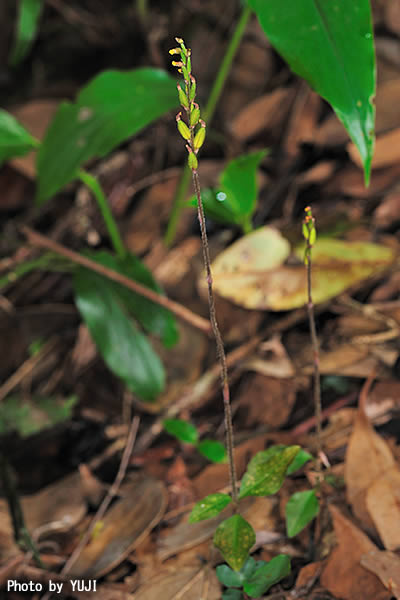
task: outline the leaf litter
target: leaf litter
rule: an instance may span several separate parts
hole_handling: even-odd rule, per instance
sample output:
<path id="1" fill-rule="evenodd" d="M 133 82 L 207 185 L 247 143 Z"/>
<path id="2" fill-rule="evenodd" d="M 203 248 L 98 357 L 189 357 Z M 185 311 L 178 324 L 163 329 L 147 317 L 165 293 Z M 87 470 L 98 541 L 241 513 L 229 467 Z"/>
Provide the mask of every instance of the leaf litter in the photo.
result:
<path id="1" fill-rule="evenodd" d="M 346 231 L 322 231 L 315 248 L 314 279 L 324 392 L 323 447 L 332 465 L 324 485 L 322 510 L 315 525 L 315 553 L 311 563 L 308 530 L 288 543 L 282 510 L 291 493 L 305 493 L 316 479 L 310 464 L 289 478 L 276 497 L 251 499 L 243 511 L 257 533 L 252 555 L 269 559 L 285 551 L 295 559 L 296 592 L 311 600 L 330 592 L 336 599 L 371 600 L 399 597 L 399 448 L 395 430 L 398 412 L 398 348 L 396 340 L 373 337 L 397 331 L 389 319 L 399 324 L 398 285 L 393 275 L 398 249 L 398 168 L 395 141 L 400 124 L 397 110 L 400 84 L 396 1 L 379 9 L 377 121 L 377 153 L 370 187 L 365 189 L 361 172 L 343 127 L 315 94 L 293 77 L 266 41 L 255 19 L 251 22 L 224 92 L 224 101 L 212 128 L 200 167 L 201 184 L 215 188 L 225 165 L 238 156 L 269 150 L 261 166 L 253 233 L 237 240 L 237 230 L 209 220 L 215 282 L 232 380 L 239 477 L 254 454 L 274 444 L 300 445 L 311 452 L 315 449 L 311 402 L 312 355 L 304 322 L 305 275 L 298 232 L 303 206 L 312 203 L 318 223 L 346 221 Z M 15 562 L 23 556 L 14 543 L 6 503 L 1 504 L 0 543 L 2 576 L 53 577 L 76 545 L 117 468 L 131 413 L 142 415 L 138 443 L 128 467 L 128 477 L 75 566 L 77 577 L 85 573 L 99 578 L 98 597 L 105 600 L 142 598 L 221 598 L 221 588 L 212 568 L 222 560 L 210 545 L 215 523 L 187 524 L 191 504 L 207 494 L 227 491 L 228 475 L 225 464 L 210 464 L 192 449 L 156 432 L 151 449 L 140 450 L 143 438 L 168 411 L 197 425 L 201 437 L 223 440 L 221 404 L 215 385 L 215 348 L 203 334 L 182 327 L 179 346 L 163 351 L 168 386 L 150 410 L 110 375 L 84 331 L 78 337 L 75 308 L 71 321 L 56 329 L 60 346 L 56 365 L 40 360 L 35 368 L 16 372 L 20 365 L 8 360 L 10 336 L 20 358 L 27 355 L 26 339 L 35 338 L 36 327 L 23 311 L 32 308 L 49 324 L 45 303 L 72 307 L 69 276 L 35 272 L 2 288 L 2 378 L 32 403 L 38 391 L 54 390 L 54 397 L 80 397 L 71 420 L 23 440 L 7 437 L 3 441 L 19 478 L 22 505 L 29 529 L 37 535 L 48 572 Z M 175 140 L 173 119 L 169 117 L 124 145 L 123 190 L 118 166 L 107 158 L 98 161 L 95 172 L 108 171 L 103 180 L 129 249 L 138 254 L 171 296 L 204 316 L 207 302 L 196 292 L 196 278 L 202 280 L 200 251 L 194 212 L 186 207 L 174 249 L 166 249 L 161 240 L 170 213 L 183 155 Z M 61 67 L 48 71 L 44 37 L 33 51 L 44 87 L 29 98 L 13 89 L 12 106 L 23 106 L 19 115 L 29 130 L 41 138 L 65 88 L 72 98 L 84 82 L 68 78 Z M 108 245 L 96 211 L 73 205 L 74 193 L 67 189 L 35 221 L 45 234 L 82 250 L 87 244 L 89 229 L 97 233 L 95 245 Z M 123 39 L 132 16 L 105 2 L 104 13 L 93 15 L 76 6 L 72 15 L 91 49 L 99 49 L 95 28 L 113 22 L 121 34 L 104 41 L 111 53 L 122 54 L 113 44 Z M 213 3 L 189 1 L 191 14 L 206 14 L 205 25 L 193 25 L 193 48 L 206 48 L 211 56 L 223 50 L 229 14 L 219 14 Z M 17 181 L 35 178 L 35 163 L 30 155 L 15 160 L 8 169 L 4 195 L 15 194 L 13 205 L 21 222 L 32 222 L 28 207 L 34 196 L 28 181 L 22 187 Z M 158 2 L 160 13 L 135 39 L 147 36 L 139 51 L 146 66 L 163 54 L 165 22 L 171 32 L 183 14 L 167 15 Z M 375 370 L 377 381 L 368 400 L 353 408 L 362 383 Z M 212 60 L 199 81 L 205 98 L 216 61 Z M 360 302 L 363 312 L 341 303 L 344 291 Z M 56 7 L 52 18 L 62 34 L 68 26 Z M 118 426 L 103 448 L 97 432 Z M 95 482 L 90 494 L 85 464 L 94 464 Z M 13 248 L 20 244 L 11 227 L 6 232 Z M 67 226 L 66 203 L 74 212 L 73 227 Z M 53 51 L 55 64 L 66 53 Z M 140 477 L 132 484 L 132 471 L 140 471 Z M 62 35 L 53 40 L 56 47 L 65 40 Z M 52 530 L 53 523 L 63 523 L 63 529 Z M 43 106 L 34 98 L 50 98 Z M 230 139 L 226 153 L 220 142 Z M 283 597 L 292 591 L 279 587 Z"/>

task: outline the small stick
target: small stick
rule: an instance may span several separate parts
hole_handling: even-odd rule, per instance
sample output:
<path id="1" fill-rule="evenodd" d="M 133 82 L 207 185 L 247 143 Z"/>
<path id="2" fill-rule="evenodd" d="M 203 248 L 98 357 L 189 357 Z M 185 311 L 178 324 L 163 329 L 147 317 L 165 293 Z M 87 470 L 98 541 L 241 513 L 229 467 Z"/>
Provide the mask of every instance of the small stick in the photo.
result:
<path id="1" fill-rule="evenodd" d="M 161 295 L 147 287 L 74 251 L 69 249 L 54 241 L 25 226 L 20 228 L 27 238 L 29 242 L 36 247 L 45 248 L 67 258 L 73 262 L 96 272 L 130 289 L 136 293 L 169 310 L 173 313 L 180 319 L 188 323 L 193 327 L 202 331 L 208 335 L 211 333 L 211 326 L 209 321 L 198 315 L 176 302 L 166 297 Z"/>

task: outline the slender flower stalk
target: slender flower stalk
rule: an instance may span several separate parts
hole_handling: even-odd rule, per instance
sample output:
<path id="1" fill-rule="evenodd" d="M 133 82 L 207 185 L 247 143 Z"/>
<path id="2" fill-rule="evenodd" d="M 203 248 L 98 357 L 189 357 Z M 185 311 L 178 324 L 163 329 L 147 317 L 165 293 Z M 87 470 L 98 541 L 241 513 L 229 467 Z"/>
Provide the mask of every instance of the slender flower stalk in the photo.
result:
<path id="1" fill-rule="evenodd" d="M 178 130 L 185 141 L 188 154 L 188 165 L 191 170 L 194 188 L 197 201 L 197 210 L 201 233 L 203 256 L 207 280 L 210 320 L 215 339 L 220 366 L 221 376 L 221 384 L 224 408 L 227 452 L 228 456 L 232 499 L 236 508 L 238 504 L 237 485 L 237 478 L 234 457 L 234 451 L 233 430 L 228 375 L 225 351 L 216 316 L 209 247 L 198 171 L 198 160 L 197 155 L 205 140 L 206 124 L 200 117 L 201 115 L 199 105 L 195 102 L 196 94 L 196 81 L 191 72 L 191 50 L 187 48 L 181 38 L 176 38 L 179 47 L 170 50 L 170 54 L 179 56 L 179 60 L 171 62 L 183 76 L 184 84 L 184 89 L 178 84 L 178 96 L 186 119 L 183 120 L 181 111 L 176 117 Z"/>
<path id="2" fill-rule="evenodd" d="M 313 217 L 311 207 L 307 206 L 305 209 L 305 215 L 302 226 L 302 231 L 306 244 L 304 259 L 307 271 L 307 306 L 311 339 L 313 351 L 314 377 L 314 407 L 316 423 L 317 455 L 317 469 L 318 479 L 320 479 L 321 473 L 322 441 L 321 412 L 322 414 L 321 401 L 321 396 L 319 358 L 319 345 L 315 322 L 314 305 L 312 297 L 312 249 L 315 243 L 317 235 L 315 225 L 315 218 Z"/>

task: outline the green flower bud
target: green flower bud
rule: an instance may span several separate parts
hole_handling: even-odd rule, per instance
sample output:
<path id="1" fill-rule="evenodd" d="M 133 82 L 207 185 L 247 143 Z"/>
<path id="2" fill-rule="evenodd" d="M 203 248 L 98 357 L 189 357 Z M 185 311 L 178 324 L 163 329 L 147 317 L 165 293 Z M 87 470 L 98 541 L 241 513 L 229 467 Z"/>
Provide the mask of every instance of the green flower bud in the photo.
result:
<path id="1" fill-rule="evenodd" d="M 313 228 L 310 230 L 308 242 L 312 247 L 315 243 L 316 239 L 316 231 L 315 227 L 311 227 Z"/>
<path id="2" fill-rule="evenodd" d="M 195 135 L 193 145 L 195 150 L 196 150 L 200 149 L 203 144 L 205 139 L 205 135 L 206 131 L 205 132 L 205 127 L 202 125 L 201 127 Z"/>
<path id="3" fill-rule="evenodd" d="M 183 107 L 188 108 L 189 106 L 189 101 L 185 93 L 182 89 L 179 84 L 177 86 L 179 99 L 180 103 Z"/>
<path id="4" fill-rule="evenodd" d="M 196 81 L 195 79 L 191 74 L 190 79 L 190 87 L 189 98 L 192 102 L 194 100 L 196 93 Z"/>
<path id="5" fill-rule="evenodd" d="M 188 165 L 192 170 L 196 170 L 198 167 L 198 161 L 196 156 L 193 152 L 189 152 L 188 159 Z"/>
<path id="6" fill-rule="evenodd" d="M 177 124 L 178 130 L 183 138 L 186 140 L 190 140 L 191 134 L 189 129 L 187 125 L 179 118 L 178 120 L 177 118 Z"/>
<path id="7" fill-rule="evenodd" d="M 200 110 L 198 106 L 199 105 L 193 105 L 193 108 L 190 115 L 190 125 L 193 126 L 197 125 L 198 121 L 199 123 L 200 115 Z"/>
<path id="8" fill-rule="evenodd" d="M 189 73 L 186 67 L 182 63 L 182 65 L 181 67 L 184 78 L 185 81 L 189 81 Z"/>

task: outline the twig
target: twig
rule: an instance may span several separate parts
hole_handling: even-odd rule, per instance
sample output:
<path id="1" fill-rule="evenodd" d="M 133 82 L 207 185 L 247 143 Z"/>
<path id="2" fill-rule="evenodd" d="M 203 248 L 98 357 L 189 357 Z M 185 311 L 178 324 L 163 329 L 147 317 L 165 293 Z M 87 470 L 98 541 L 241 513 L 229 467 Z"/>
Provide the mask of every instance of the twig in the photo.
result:
<path id="1" fill-rule="evenodd" d="M 28 359 L 18 368 L 0 388 L 0 402 L 29 374 L 30 374 L 40 361 L 54 349 L 58 340 L 53 337 L 41 348 L 39 352 Z"/>
<path id="2" fill-rule="evenodd" d="M 69 573 L 75 563 L 86 545 L 89 541 L 97 523 L 102 520 L 111 502 L 116 495 L 125 476 L 136 438 L 140 420 L 136 415 L 132 420 L 128 435 L 126 445 L 121 460 L 117 474 L 113 483 L 109 489 L 105 497 L 99 507 L 88 528 L 59 574 L 63 576 Z M 41 599 L 46 600 L 52 595 L 47 592 Z"/>
<path id="3" fill-rule="evenodd" d="M 209 321 L 194 313 L 185 307 L 162 295 L 121 274 L 98 263 L 50 239 L 27 227 L 23 226 L 21 230 L 31 244 L 37 247 L 45 248 L 67 258 L 73 262 L 96 272 L 130 289 L 136 293 L 169 310 L 182 320 L 209 335 L 211 332 L 211 326 Z"/>

